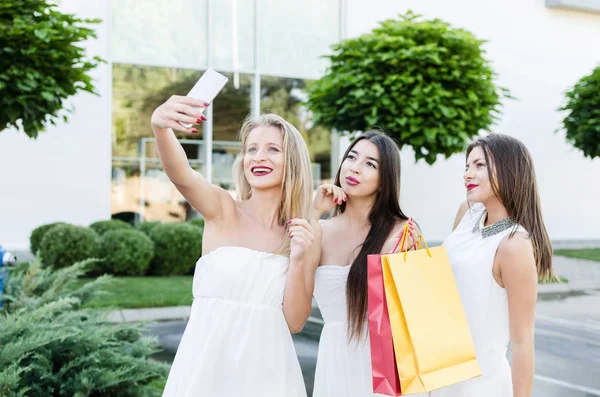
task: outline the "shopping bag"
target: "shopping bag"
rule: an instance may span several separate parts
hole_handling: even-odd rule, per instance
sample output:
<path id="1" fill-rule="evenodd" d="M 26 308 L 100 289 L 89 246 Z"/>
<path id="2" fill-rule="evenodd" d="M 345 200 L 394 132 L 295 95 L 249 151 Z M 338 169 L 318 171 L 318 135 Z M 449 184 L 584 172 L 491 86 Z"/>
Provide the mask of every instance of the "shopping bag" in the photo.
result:
<path id="1" fill-rule="evenodd" d="M 370 343 L 372 372 L 373 392 L 390 396 L 400 396 L 401 394 L 398 372 L 395 360 L 392 334 L 385 293 L 381 259 L 381 255 L 368 255 L 367 261 L 368 273 L 368 322 Z"/>
<path id="2" fill-rule="evenodd" d="M 481 370 L 476 360 L 475 351 L 472 339 L 445 247 L 428 248 L 426 242 L 419 235 L 419 249 L 400 253 L 381 256 L 386 299 L 392 332 L 393 343 L 402 394 L 410 394 L 427 392 L 480 376 Z M 424 248 L 420 249 L 422 240 Z"/>

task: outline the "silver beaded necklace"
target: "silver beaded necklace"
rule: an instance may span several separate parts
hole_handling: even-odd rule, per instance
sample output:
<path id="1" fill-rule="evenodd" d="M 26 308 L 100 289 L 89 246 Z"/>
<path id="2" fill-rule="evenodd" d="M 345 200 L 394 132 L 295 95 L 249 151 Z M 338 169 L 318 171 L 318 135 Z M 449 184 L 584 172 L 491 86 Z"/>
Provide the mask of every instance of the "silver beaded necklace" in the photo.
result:
<path id="1" fill-rule="evenodd" d="M 508 217 L 494 223 L 494 224 L 487 226 L 483 226 L 487 213 L 488 212 L 484 211 L 478 220 L 473 228 L 473 233 L 481 232 L 482 238 L 487 238 L 496 235 L 517 225 L 517 222 L 512 218 Z"/>

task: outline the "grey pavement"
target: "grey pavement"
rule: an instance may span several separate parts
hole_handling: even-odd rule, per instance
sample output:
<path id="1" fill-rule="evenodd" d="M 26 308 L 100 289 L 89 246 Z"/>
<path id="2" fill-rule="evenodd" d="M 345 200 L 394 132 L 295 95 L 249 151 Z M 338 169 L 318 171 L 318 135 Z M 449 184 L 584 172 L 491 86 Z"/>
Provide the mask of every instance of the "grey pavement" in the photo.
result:
<path id="1" fill-rule="evenodd" d="M 596 397 L 600 395 L 600 290 L 591 290 L 580 293 L 573 293 L 549 298 L 538 302 L 536 313 L 535 347 L 536 361 L 533 397 Z M 312 393 L 319 337 L 323 322 L 310 321 L 301 334 L 293 335 L 298 357 L 302 368 L 309 397 Z M 160 343 L 166 350 L 157 358 L 171 363 L 187 321 L 174 321 L 153 323 L 148 325 L 148 332 L 158 337 Z M 315 309 L 312 317 L 319 318 L 319 312 Z"/>

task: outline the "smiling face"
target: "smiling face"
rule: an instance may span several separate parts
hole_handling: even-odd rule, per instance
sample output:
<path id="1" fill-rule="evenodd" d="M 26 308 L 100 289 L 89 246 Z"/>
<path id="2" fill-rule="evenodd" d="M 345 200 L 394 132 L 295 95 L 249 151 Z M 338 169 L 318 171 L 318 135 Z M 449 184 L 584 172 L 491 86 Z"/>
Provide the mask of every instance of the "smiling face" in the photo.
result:
<path id="1" fill-rule="evenodd" d="M 467 200 L 474 203 L 485 203 L 492 199 L 496 199 L 489 176 L 489 167 L 493 167 L 493 164 L 488 164 L 486 161 L 483 149 L 479 145 L 470 152 L 466 163 L 464 177 L 464 183 L 467 190 Z"/>
<path id="2" fill-rule="evenodd" d="M 341 166 L 340 171 L 340 184 L 342 188 L 348 196 L 363 197 L 374 195 L 380 187 L 380 173 L 379 169 L 380 165 L 378 147 L 372 142 L 366 139 L 362 139 L 356 143 L 348 153 Z"/>
<path id="3" fill-rule="evenodd" d="M 285 165 L 283 136 L 281 130 L 273 126 L 258 126 L 249 133 L 244 150 L 243 161 L 244 174 L 250 186 L 254 189 L 262 189 L 281 188 L 283 182 Z"/>

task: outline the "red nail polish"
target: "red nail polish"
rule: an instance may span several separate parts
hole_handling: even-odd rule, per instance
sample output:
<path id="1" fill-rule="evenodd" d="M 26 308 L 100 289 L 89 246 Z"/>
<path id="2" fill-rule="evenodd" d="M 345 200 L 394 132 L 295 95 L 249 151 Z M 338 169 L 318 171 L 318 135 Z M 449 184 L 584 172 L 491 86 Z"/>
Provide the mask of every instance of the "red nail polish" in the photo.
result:
<path id="1" fill-rule="evenodd" d="M 201 115 L 201 119 L 204 121 L 208 120 L 207 119 L 204 115 Z"/>
<path id="2" fill-rule="evenodd" d="M 197 124 L 201 124 L 203 120 L 201 119 L 197 119 L 196 122 Z"/>
<path id="3" fill-rule="evenodd" d="M 292 221 L 290 220 L 286 222 L 288 223 L 286 224 L 291 224 Z"/>
<path id="4" fill-rule="evenodd" d="M 190 130 L 193 132 L 191 133 L 198 133 L 198 131 L 199 130 L 195 129 Z"/>
<path id="5" fill-rule="evenodd" d="M 344 202 L 347 201 L 347 197 L 345 197 L 343 198 Z"/>
<path id="6" fill-rule="evenodd" d="M 208 107 L 210 104 L 208 102 L 204 102 L 204 106 Z"/>

